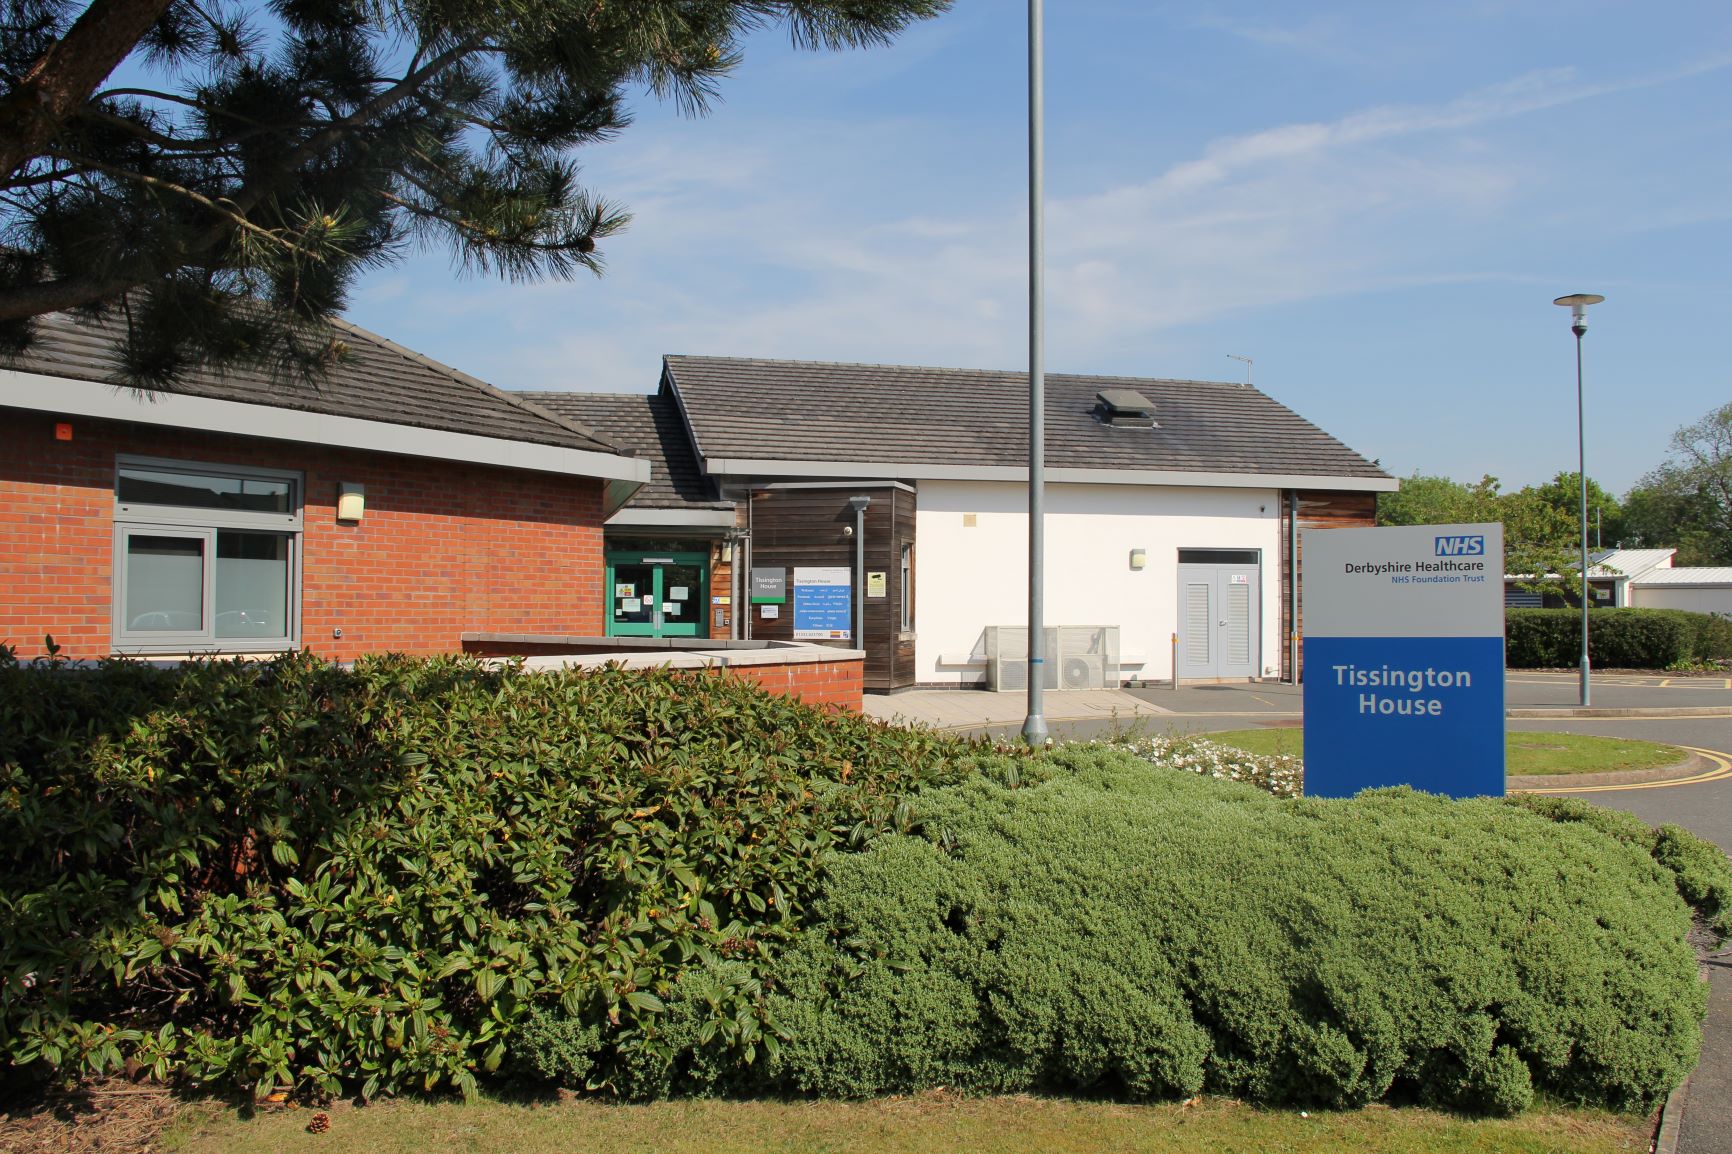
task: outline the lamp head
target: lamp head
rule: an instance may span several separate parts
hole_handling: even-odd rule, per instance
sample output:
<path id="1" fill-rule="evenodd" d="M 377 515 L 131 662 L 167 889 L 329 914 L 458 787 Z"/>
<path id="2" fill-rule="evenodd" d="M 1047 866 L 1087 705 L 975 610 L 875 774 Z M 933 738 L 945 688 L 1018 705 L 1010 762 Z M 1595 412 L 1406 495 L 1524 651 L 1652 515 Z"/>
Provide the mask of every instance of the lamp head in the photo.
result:
<path id="1" fill-rule="evenodd" d="M 1555 305 L 1569 307 L 1572 312 L 1572 330 L 1579 338 L 1587 329 L 1585 314 L 1587 306 L 1600 303 L 1605 299 L 1603 295 L 1588 293 L 1577 293 L 1559 297 L 1554 300 Z"/>
<path id="2" fill-rule="evenodd" d="M 857 513 L 862 513 L 870 505 L 871 497 L 863 495 L 849 497 L 849 502 L 852 509 Z"/>

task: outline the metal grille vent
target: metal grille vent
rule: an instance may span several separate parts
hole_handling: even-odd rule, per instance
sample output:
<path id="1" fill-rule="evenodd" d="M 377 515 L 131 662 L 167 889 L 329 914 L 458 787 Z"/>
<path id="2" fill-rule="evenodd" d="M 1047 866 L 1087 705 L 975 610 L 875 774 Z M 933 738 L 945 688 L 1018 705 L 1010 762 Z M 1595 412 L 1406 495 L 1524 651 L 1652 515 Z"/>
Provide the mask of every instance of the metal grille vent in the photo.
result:
<path id="1" fill-rule="evenodd" d="M 1043 687 L 1056 690 L 1114 688 L 1121 684 L 1119 626 L 1077 627 L 1046 627 Z M 1024 691 L 1028 685 L 1028 630 L 1024 627 L 987 627 L 985 634 L 989 684 L 997 691 Z"/>

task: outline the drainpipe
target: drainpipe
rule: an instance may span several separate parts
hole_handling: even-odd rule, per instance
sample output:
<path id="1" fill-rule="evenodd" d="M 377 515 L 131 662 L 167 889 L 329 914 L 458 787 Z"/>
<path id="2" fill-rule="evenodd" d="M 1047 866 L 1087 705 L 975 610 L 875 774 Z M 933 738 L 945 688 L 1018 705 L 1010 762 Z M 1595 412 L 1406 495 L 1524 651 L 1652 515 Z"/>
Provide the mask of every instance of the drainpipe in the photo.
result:
<path id="1" fill-rule="evenodd" d="M 864 566 L 864 514 L 872 499 L 864 494 L 850 497 L 849 502 L 855 514 L 854 534 L 856 547 L 854 591 L 854 647 L 863 651 L 865 647 L 864 622 L 865 573 Z"/>
<path id="2" fill-rule="evenodd" d="M 1288 577 L 1289 617 L 1289 632 L 1287 640 L 1289 679 L 1294 686 L 1299 685 L 1299 591 L 1298 528 L 1297 521 L 1299 508 L 1297 490 L 1290 489 L 1287 494 L 1288 500 L 1288 547 L 1289 569 Z"/>
<path id="3" fill-rule="evenodd" d="M 753 532 L 755 503 L 753 491 L 749 488 L 744 493 L 748 517 L 744 547 L 744 579 L 743 583 L 745 619 L 744 626 L 740 634 L 743 640 L 751 640 L 753 636 L 753 615 L 751 601 L 751 567 L 754 561 L 754 537 Z"/>

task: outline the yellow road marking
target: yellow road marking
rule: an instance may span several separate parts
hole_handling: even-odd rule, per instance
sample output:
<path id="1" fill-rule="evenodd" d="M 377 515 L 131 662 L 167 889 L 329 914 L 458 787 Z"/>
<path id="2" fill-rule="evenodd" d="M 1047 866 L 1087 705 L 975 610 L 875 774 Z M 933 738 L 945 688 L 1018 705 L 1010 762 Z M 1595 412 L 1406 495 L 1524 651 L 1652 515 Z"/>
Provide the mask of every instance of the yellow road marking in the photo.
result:
<path id="1" fill-rule="evenodd" d="M 1732 678 L 1673 677 L 1626 675 L 1596 675 L 1593 680 L 1596 684 L 1620 687 L 1732 689 Z M 1542 674 L 1512 675 L 1507 678 L 1507 684 L 1553 685 L 1574 684 L 1580 675 L 1572 674 Z"/>
<path id="2" fill-rule="evenodd" d="M 1542 717 L 1517 717 L 1505 718 L 1510 723 L 1570 724 L 1583 723 L 1618 723 L 1627 724 L 1663 720 L 1717 721 L 1732 719 L 1722 714 L 1640 714 L 1635 716 L 1603 717 L 1588 717 L 1562 716 L 1554 718 Z M 1544 708 L 1540 707 L 1523 707 L 1528 708 Z"/>
<path id="3" fill-rule="evenodd" d="M 1732 779 L 1732 757 L 1716 751 L 1695 747 L 1679 746 L 1677 747 L 1703 756 L 1714 763 L 1714 768 L 1694 776 L 1678 779 L 1617 785 L 1594 785 L 1572 788 L 1536 788 L 1511 790 L 1512 793 L 1550 794 L 1566 794 L 1664 788 Z"/>

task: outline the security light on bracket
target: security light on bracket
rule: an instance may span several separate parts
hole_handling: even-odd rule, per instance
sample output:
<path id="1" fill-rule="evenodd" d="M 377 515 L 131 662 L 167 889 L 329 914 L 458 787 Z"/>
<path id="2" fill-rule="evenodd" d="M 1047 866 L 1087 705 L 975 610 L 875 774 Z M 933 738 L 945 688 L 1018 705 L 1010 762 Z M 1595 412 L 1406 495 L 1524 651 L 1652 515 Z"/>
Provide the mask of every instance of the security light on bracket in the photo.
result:
<path id="1" fill-rule="evenodd" d="M 365 511 L 365 486 L 358 483 L 340 482 L 336 511 L 336 520 L 343 522 L 359 523 L 363 518 Z"/>

